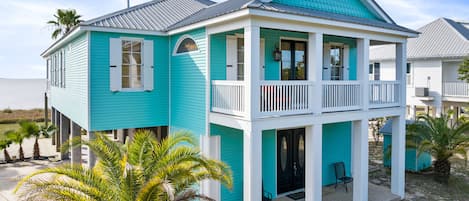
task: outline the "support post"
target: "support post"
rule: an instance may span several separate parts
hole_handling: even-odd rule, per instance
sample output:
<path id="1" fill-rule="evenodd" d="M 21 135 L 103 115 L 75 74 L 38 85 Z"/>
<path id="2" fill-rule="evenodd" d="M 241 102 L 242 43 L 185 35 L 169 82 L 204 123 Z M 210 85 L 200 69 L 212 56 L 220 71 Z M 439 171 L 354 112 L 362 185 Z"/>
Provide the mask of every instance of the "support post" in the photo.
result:
<path id="1" fill-rule="evenodd" d="M 66 115 L 61 114 L 60 117 L 61 118 L 60 123 L 61 126 L 60 131 L 60 148 L 59 146 L 60 152 L 61 160 L 69 159 L 69 150 L 62 150 L 62 146 L 66 144 L 70 138 L 70 119 L 65 116 Z"/>
<path id="2" fill-rule="evenodd" d="M 309 33 L 308 42 L 308 52 L 307 80 L 314 82 L 313 86 L 308 86 L 312 89 L 309 90 L 308 105 L 311 109 L 311 112 L 315 114 L 322 114 L 322 79 L 323 67 L 322 69 L 323 63 L 323 33 Z M 313 100 L 313 95 L 315 97 L 319 97 L 319 103 L 317 102 L 318 100 Z"/>
<path id="3" fill-rule="evenodd" d="M 125 140 L 125 138 L 124 129 L 118 129 L 117 131 L 116 129 L 118 141 L 123 144 L 124 144 Z"/>
<path id="4" fill-rule="evenodd" d="M 73 165 L 77 165 L 81 164 L 81 157 L 82 155 L 81 150 L 82 152 L 81 146 L 79 146 L 71 149 L 71 164 Z M 71 138 L 81 138 L 81 128 L 79 125 L 72 121 L 71 124 Z"/>
<path id="5" fill-rule="evenodd" d="M 391 165 L 391 192 L 396 195 L 400 196 L 402 200 L 405 195 L 405 120 L 404 115 L 400 115 L 392 118 L 392 142 Z"/>
<path id="6" fill-rule="evenodd" d="M 55 108 L 52 107 L 51 110 L 51 124 L 57 128 L 56 116 L 56 112 Z M 51 136 L 52 145 L 56 145 L 56 139 L 57 131 L 54 131 Z"/>
<path id="7" fill-rule="evenodd" d="M 353 186 L 353 201 L 359 201 L 368 200 L 368 119 L 361 119 L 363 120 L 353 121 L 353 132 L 352 137 L 353 143 L 352 147 L 353 151 Z"/>
<path id="8" fill-rule="evenodd" d="M 357 40 L 357 78 L 360 81 L 361 85 L 362 109 L 365 111 L 369 110 L 369 76 L 368 78 L 369 72 L 369 52 L 370 40 L 367 38 L 363 38 Z"/>
<path id="9" fill-rule="evenodd" d="M 306 201 L 311 201 L 322 200 L 322 124 L 316 124 L 311 126 L 307 126 L 305 129 L 305 164 L 305 198 Z"/>
<path id="10" fill-rule="evenodd" d="M 90 169 L 94 167 L 96 163 L 96 157 L 94 153 L 93 153 L 89 147 L 88 148 L 88 158 L 87 165 L 89 169 L 90 167 Z M 93 132 L 88 132 L 88 140 L 92 140 L 95 139 L 95 133 Z"/>
<path id="11" fill-rule="evenodd" d="M 243 171 L 244 177 L 243 191 L 244 201 L 257 201 L 262 200 L 262 138 L 262 134 L 261 130 L 254 126 L 253 124 L 249 123 L 248 128 L 244 128 L 243 143 Z"/>
<path id="12" fill-rule="evenodd" d="M 250 120 L 255 119 L 260 111 L 259 107 L 260 103 L 260 72 L 261 70 L 259 65 L 260 63 L 260 27 L 252 25 L 251 22 L 248 26 L 244 27 L 244 71 L 245 93 L 245 110 L 247 119 Z"/>
<path id="13" fill-rule="evenodd" d="M 404 43 L 397 43 L 396 46 L 396 74 L 395 76 L 397 81 L 399 81 L 399 102 L 401 106 L 405 107 L 406 103 L 406 91 L 407 87 L 406 82 L 407 72 L 406 74 L 407 60 L 407 49 L 406 42 L 402 42 Z"/>
<path id="14" fill-rule="evenodd" d="M 410 105 L 409 108 L 410 108 L 409 115 L 410 119 L 415 120 L 416 118 L 416 106 L 414 105 Z"/>
<path id="15" fill-rule="evenodd" d="M 56 130 L 55 134 L 56 133 L 55 137 L 56 147 L 56 151 L 59 152 L 60 152 L 61 143 L 60 139 L 61 129 L 61 114 L 60 112 L 56 110 L 56 115 L 55 113 L 56 121 Z"/>

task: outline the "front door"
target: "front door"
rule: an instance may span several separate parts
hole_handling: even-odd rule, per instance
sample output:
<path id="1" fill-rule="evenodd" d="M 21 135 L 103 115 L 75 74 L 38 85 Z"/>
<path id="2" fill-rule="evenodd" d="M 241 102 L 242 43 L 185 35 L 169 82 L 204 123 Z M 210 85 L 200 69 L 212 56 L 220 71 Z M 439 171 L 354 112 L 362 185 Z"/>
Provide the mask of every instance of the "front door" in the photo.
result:
<path id="1" fill-rule="evenodd" d="M 349 80 L 349 50 L 350 52 L 348 45 L 340 44 L 329 44 L 324 44 L 323 59 L 324 66 L 323 67 L 323 80 Z"/>
<path id="2" fill-rule="evenodd" d="M 307 45 L 305 41 L 281 40 L 281 52 L 282 56 L 281 65 L 281 80 L 306 80 L 307 70 L 307 64 L 306 55 Z"/>
<path id="3" fill-rule="evenodd" d="M 277 190 L 279 194 L 299 189 L 304 188 L 305 184 L 304 170 L 305 170 L 305 128 L 298 128 L 300 129 L 281 130 L 277 132 Z"/>
<path id="4" fill-rule="evenodd" d="M 235 36 L 227 36 L 226 49 L 226 80 L 244 80 L 244 38 Z M 260 43 L 260 62 L 259 66 L 260 72 L 260 80 L 264 80 L 265 66 L 265 40 L 261 38 Z"/>

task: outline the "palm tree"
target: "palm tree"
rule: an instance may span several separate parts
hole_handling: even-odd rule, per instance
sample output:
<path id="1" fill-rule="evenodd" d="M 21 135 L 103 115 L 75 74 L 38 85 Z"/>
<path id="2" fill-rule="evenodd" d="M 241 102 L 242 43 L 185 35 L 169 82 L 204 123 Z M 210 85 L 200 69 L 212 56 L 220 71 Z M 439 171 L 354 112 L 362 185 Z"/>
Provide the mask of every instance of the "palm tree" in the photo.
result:
<path id="1" fill-rule="evenodd" d="M 11 140 L 14 144 L 15 143 L 19 145 L 19 160 L 20 160 L 24 161 L 25 157 L 24 158 L 24 153 L 22 145 L 24 140 L 25 139 L 29 138 L 39 132 L 39 128 L 36 124 L 36 123 L 29 121 L 21 121 L 20 123 L 19 121 L 20 128 L 16 131 L 8 131 L 6 134 L 7 138 Z"/>
<path id="2" fill-rule="evenodd" d="M 38 142 L 40 137 L 43 136 L 47 138 L 51 136 L 53 132 L 55 132 L 56 129 L 55 126 L 51 125 L 47 126 L 43 125 L 45 126 L 36 127 L 39 129 L 34 131 L 37 131 L 30 134 L 35 137 L 35 142 L 33 152 L 33 158 L 36 159 L 36 160 L 41 158 L 40 153 L 39 142 Z M 30 122 L 33 123 L 35 122 Z"/>
<path id="3" fill-rule="evenodd" d="M 70 32 L 72 28 L 82 22 L 84 22 L 79 18 L 83 17 L 81 15 L 77 15 L 76 10 L 72 9 L 68 10 L 64 9 L 57 9 L 57 13 L 55 15 L 54 13 L 55 20 L 51 20 L 46 23 L 52 25 L 56 28 L 52 34 L 52 38 L 55 39 L 60 35 L 64 35 Z"/>
<path id="4" fill-rule="evenodd" d="M 428 115 L 422 115 L 418 117 L 419 121 L 411 125 L 409 125 L 407 130 L 409 135 L 414 139 L 414 142 L 419 142 L 413 144 L 408 141 L 408 145 L 415 147 L 419 153 L 428 152 L 436 159 L 433 165 L 435 174 L 437 180 L 444 182 L 448 181 L 451 169 L 451 162 L 448 160 L 456 154 L 461 154 L 467 161 L 467 149 L 469 149 L 469 136 L 467 133 L 469 130 L 469 122 L 465 121 L 457 120 L 453 122 L 448 114 L 441 114 L 441 117 L 432 117 Z"/>
<path id="5" fill-rule="evenodd" d="M 2 135 L 0 138 L 0 150 L 3 150 L 4 154 L 4 159 L 6 162 L 10 162 L 12 161 L 10 156 L 7 150 L 7 149 L 12 142 L 11 140 L 6 137 L 6 132 L 3 137 Z"/>
<path id="6" fill-rule="evenodd" d="M 72 139 L 72 146 L 87 145 L 99 159 L 97 165 L 91 169 L 84 168 L 80 165 L 67 165 L 47 168 L 34 173 L 26 177 L 19 182 L 15 190 L 23 199 L 66 200 L 113 200 L 117 201 L 152 200 L 168 200 L 181 201 L 197 199 L 213 200 L 199 193 L 193 188 L 201 181 L 207 179 L 218 180 L 228 188 L 232 188 L 232 173 L 228 166 L 222 162 L 205 158 L 195 146 L 195 141 L 189 133 L 176 133 L 159 142 L 154 138 L 152 133 L 148 131 L 138 131 L 130 143 L 122 145 L 109 139 L 103 134 L 97 133 L 95 139 L 88 141 L 77 138 Z M 66 143 L 62 150 L 66 150 L 69 148 Z M 23 190 L 18 190 L 23 186 L 27 187 Z"/>

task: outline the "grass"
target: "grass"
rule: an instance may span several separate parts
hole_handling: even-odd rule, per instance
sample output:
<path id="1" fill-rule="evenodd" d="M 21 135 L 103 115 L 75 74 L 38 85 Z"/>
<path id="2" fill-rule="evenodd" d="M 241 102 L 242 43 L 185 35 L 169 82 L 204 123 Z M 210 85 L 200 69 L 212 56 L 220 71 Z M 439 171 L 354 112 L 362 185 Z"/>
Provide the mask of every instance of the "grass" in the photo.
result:
<path id="1" fill-rule="evenodd" d="M 5 110 L 0 110 L 0 124 L 9 124 L 16 123 L 23 120 L 30 120 L 38 122 L 40 122 L 44 121 L 44 110 L 42 109 L 21 110 L 19 110 L 3 109 Z"/>
<path id="2" fill-rule="evenodd" d="M 12 130 L 17 130 L 19 127 L 20 126 L 16 123 L 12 123 L 8 124 L 0 124 L 0 134 L 2 134 L 7 131 Z"/>

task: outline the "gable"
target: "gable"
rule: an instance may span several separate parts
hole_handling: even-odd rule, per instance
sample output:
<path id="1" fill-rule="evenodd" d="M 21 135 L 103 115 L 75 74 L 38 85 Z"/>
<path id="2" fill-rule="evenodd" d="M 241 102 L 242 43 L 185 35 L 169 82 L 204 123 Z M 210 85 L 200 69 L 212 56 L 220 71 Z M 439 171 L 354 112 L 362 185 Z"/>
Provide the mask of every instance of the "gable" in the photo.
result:
<path id="1" fill-rule="evenodd" d="M 372 12 L 365 4 L 363 4 L 361 0 L 274 0 L 271 2 L 293 6 L 295 6 L 309 9 L 332 13 L 345 15 L 363 18 L 384 21 L 384 20 L 379 17 Z"/>

